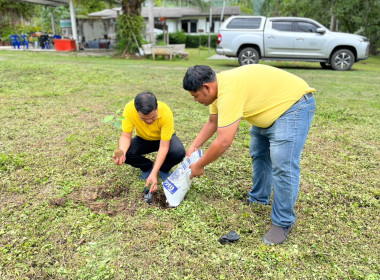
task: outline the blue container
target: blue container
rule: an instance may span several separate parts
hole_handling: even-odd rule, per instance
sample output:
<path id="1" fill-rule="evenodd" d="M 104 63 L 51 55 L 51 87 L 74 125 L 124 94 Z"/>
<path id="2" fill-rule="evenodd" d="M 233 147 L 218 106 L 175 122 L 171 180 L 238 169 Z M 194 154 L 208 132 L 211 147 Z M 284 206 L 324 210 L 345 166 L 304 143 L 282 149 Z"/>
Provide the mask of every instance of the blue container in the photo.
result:
<path id="1" fill-rule="evenodd" d="M 99 41 L 97 40 L 89 40 L 88 42 L 89 48 L 99 48 Z"/>

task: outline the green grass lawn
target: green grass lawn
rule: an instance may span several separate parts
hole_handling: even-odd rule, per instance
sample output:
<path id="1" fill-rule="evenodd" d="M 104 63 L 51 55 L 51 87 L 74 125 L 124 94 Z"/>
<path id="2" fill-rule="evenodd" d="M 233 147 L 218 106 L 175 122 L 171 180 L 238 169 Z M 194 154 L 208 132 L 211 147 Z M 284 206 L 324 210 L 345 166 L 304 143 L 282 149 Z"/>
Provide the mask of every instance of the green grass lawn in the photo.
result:
<path id="1" fill-rule="evenodd" d="M 237 67 L 237 60 L 206 60 L 214 51 L 190 49 L 189 60 L 129 60 L 111 57 L 88 57 L 70 53 L 40 53 L 16 51 L 0 51 L 0 215 L 0 279 L 379 279 L 380 185 L 380 56 L 355 64 L 350 72 L 323 70 L 317 63 L 275 62 L 268 63 L 300 76 L 316 89 L 317 112 L 301 160 L 301 178 L 299 199 L 296 205 L 297 223 L 288 240 L 282 246 L 272 247 L 264 245 L 261 238 L 269 230 L 271 206 L 247 206 L 240 203 L 251 187 L 251 166 L 249 154 L 249 123 L 242 121 L 233 145 L 222 157 L 207 167 L 205 176 L 195 179 L 183 203 L 177 209 L 165 209 L 159 202 L 163 197 L 162 185 L 155 198 L 155 202 L 151 207 L 143 201 L 144 182 L 138 180 L 139 172 L 131 167 L 114 165 L 111 156 L 116 148 L 120 132 L 110 124 L 101 123 L 104 116 L 113 114 L 141 91 L 151 91 L 173 109 L 177 134 L 187 149 L 208 117 L 208 108 L 194 102 L 190 95 L 182 89 L 182 79 L 188 67 L 197 64 L 207 64 L 217 72 Z M 221 245 L 217 239 L 234 229 L 242 237 L 237 243 Z"/>

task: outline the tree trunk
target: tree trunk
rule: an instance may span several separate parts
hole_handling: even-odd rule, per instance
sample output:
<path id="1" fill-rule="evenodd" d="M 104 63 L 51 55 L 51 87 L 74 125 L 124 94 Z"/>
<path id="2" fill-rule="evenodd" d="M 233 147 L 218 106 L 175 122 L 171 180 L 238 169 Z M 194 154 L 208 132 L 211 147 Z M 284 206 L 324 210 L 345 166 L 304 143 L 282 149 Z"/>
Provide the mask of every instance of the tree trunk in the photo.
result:
<path id="1" fill-rule="evenodd" d="M 335 17 L 333 13 L 332 14 L 332 10 L 331 8 L 331 13 L 330 26 L 330 30 L 333 31 L 335 30 Z"/>
<path id="2" fill-rule="evenodd" d="M 121 14 L 118 18 L 118 24 L 117 37 L 118 41 L 117 46 L 122 52 L 123 50 L 123 55 L 129 56 L 130 54 L 134 54 L 138 48 L 139 43 L 136 41 L 141 41 L 141 33 L 144 22 L 141 16 L 141 6 L 144 0 L 123 0 L 121 3 L 122 16 Z"/>
<path id="3" fill-rule="evenodd" d="M 154 26 L 154 22 L 153 5 L 153 0 L 149 0 L 148 6 L 149 18 L 149 36 L 151 44 L 155 45 L 155 41 Z"/>

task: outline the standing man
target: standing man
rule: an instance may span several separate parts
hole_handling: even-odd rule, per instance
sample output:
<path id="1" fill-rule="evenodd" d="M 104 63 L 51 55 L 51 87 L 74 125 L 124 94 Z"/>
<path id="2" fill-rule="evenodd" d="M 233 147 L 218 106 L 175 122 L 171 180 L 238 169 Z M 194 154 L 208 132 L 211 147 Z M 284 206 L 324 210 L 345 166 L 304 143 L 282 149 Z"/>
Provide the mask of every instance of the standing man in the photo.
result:
<path id="1" fill-rule="evenodd" d="M 272 226 L 263 238 L 264 242 L 271 245 L 283 243 L 294 226 L 296 217 L 294 209 L 299 189 L 300 168 L 299 166 L 301 154 L 313 117 L 315 109 L 314 90 L 302 79 L 285 71 L 265 65 L 254 64 L 236 68 L 216 74 L 209 66 L 197 65 L 188 69 L 183 80 L 183 88 L 191 93 L 195 101 L 210 107 L 210 117 L 187 151 L 187 155 L 198 149 L 216 132 L 217 136 L 201 159 L 190 166 L 192 172 L 191 177 L 198 177 L 203 175 L 205 166 L 214 161 L 226 151 L 232 143 L 241 120 L 245 119 L 252 124 L 250 131 L 251 136 L 250 149 L 253 165 L 253 186 L 249 194 L 248 203 L 268 204 L 273 186 L 274 195 L 272 209 Z"/>
<path id="2" fill-rule="evenodd" d="M 151 184 L 150 192 L 157 191 L 157 175 L 159 171 L 162 181 L 164 181 L 170 176 L 170 169 L 175 165 L 182 161 L 186 152 L 182 143 L 176 135 L 174 129 L 174 123 L 172 111 L 165 103 L 158 101 L 153 93 L 147 92 L 141 92 L 135 97 L 134 101 L 130 101 L 125 107 L 123 114 L 125 118 L 122 122 L 122 133 L 119 142 L 119 149 L 123 151 L 121 157 L 115 154 L 113 157 L 115 164 L 120 165 L 125 163 L 137 168 L 141 169 L 140 179 L 146 180 L 147 187 Z M 154 164 L 150 159 L 148 159 L 143 155 L 158 151 Z M 132 132 L 136 127 L 136 136 L 132 139 Z"/>

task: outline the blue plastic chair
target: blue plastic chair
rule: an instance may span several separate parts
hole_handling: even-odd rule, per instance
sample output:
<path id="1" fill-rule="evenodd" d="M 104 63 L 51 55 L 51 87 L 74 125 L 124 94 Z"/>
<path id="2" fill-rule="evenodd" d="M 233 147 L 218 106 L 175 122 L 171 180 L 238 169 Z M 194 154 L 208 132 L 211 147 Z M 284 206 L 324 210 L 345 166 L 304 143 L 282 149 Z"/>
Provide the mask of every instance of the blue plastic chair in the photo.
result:
<path id="1" fill-rule="evenodd" d="M 22 39 L 22 46 L 27 49 L 29 49 L 29 37 L 26 35 L 21 35 Z"/>
<path id="2" fill-rule="evenodd" d="M 18 49 L 20 49 L 20 45 L 21 41 L 19 36 L 17 35 L 9 35 L 12 47 L 13 46 L 16 50 L 16 45 Z"/>

